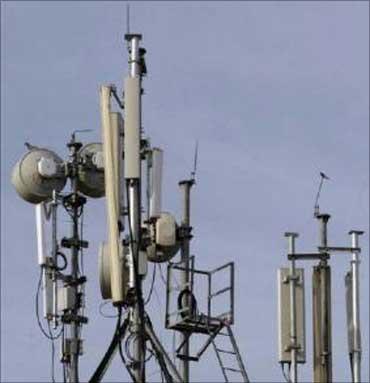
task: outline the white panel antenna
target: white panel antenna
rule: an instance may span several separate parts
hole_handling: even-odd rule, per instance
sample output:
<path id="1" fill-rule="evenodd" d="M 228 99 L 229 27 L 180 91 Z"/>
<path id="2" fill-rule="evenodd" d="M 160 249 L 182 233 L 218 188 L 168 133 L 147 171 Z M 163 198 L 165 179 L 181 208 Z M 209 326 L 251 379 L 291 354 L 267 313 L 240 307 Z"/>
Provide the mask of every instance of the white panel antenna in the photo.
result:
<path id="1" fill-rule="evenodd" d="M 162 188 L 162 183 L 163 161 L 163 151 L 158 148 L 153 148 L 152 153 L 152 165 L 150 171 L 150 191 L 149 212 L 150 218 L 157 218 L 160 216 L 162 208 L 161 206 Z"/>
<path id="2" fill-rule="evenodd" d="M 279 362 L 284 363 L 291 363 L 291 354 L 289 348 L 291 340 L 290 337 L 290 325 L 291 317 L 290 312 L 291 308 L 290 301 L 290 295 L 288 278 L 290 274 L 289 268 L 280 268 L 278 271 L 278 328 L 279 340 L 278 344 Z M 305 311 L 304 288 L 304 268 L 297 268 L 296 272 L 299 278 L 296 287 L 296 306 L 297 340 L 299 347 L 297 354 L 297 363 L 306 363 L 305 325 Z"/>
<path id="3" fill-rule="evenodd" d="M 38 259 L 38 263 L 41 267 L 42 266 L 46 264 L 46 250 L 45 227 L 45 222 L 47 218 L 45 214 L 44 202 L 43 202 L 41 203 L 40 203 L 35 206 L 36 224 L 37 247 Z"/>
<path id="4" fill-rule="evenodd" d="M 110 114 L 111 118 L 110 119 L 112 135 L 112 149 L 114 158 L 115 168 L 115 194 L 117 198 L 117 211 L 119 216 L 123 218 L 120 218 L 121 226 L 122 231 L 124 222 L 123 217 L 124 207 L 124 197 L 125 193 L 124 176 L 124 169 L 122 156 L 123 154 L 123 122 L 122 115 L 117 112 L 111 112 Z"/>
<path id="5" fill-rule="evenodd" d="M 118 204 L 118 199 L 116 183 L 117 168 L 117 163 L 115 163 L 116 156 L 114 153 L 113 145 L 114 141 L 113 134 L 111 127 L 110 100 L 110 96 L 111 90 L 109 86 L 102 86 L 100 90 L 100 101 L 102 125 L 105 177 L 105 187 L 107 206 L 108 232 L 108 239 L 110 251 L 111 288 L 113 303 L 122 302 L 124 298 L 122 281 L 123 277 L 122 272 L 122 265 L 119 252 L 119 238 L 118 221 L 119 213 L 117 208 Z"/>
<path id="6" fill-rule="evenodd" d="M 45 202 L 35 205 L 36 225 L 37 246 L 38 260 L 38 264 L 43 268 L 42 273 L 43 308 L 43 316 L 48 320 L 52 318 L 54 311 L 54 305 L 53 284 L 51 271 L 45 267 L 48 263 L 47 261 L 51 255 L 48 248 L 47 238 L 50 237 L 48 232 L 50 228 L 51 221 L 50 216 L 47 211 L 47 207 Z"/>

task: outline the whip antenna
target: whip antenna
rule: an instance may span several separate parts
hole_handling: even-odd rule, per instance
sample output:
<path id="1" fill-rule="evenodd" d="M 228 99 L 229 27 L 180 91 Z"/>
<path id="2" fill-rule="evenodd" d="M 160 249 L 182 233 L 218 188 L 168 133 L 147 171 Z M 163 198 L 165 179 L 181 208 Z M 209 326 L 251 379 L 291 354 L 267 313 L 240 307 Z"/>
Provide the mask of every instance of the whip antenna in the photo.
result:
<path id="1" fill-rule="evenodd" d="M 130 34 L 130 5 L 128 2 L 126 5 L 126 20 L 127 34 Z"/>
<path id="2" fill-rule="evenodd" d="M 323 182 L 325 179 L 328 180 L 330 180 L 330 178 L 322 172 L 320 172 L 320 177 L 321 177 L 319 186 L 318 191 L 316 195 L 314 210 L 314 217 L 317 217 L 319 214 L 319 201 L 320 193 L 322 188 Z"/>
<path id="3" fill-rule="evenodd" d="M 194 164 L 193 171 L 191 173 L 191 180 L 194 181 L 195 181 L 196 169 L 197 169 L 198 153 L 198 141 L 196 141 L 195 147 L 194 160 Z"/>

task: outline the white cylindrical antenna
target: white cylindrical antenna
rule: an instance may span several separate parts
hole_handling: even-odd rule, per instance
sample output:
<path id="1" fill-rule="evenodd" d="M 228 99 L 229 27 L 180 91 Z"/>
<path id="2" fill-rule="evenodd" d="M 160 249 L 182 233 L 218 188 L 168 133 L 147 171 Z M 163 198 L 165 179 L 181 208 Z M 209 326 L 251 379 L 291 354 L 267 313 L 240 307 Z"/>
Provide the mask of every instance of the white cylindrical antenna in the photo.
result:
<path id="1" fill-rule="evenodd" d="M 130 76 L 126 77 L 124 82 L 125 112 L 125 130 L 124 141 L 125 159 L 124 163 L 125 169 L 125 179 L 140 179 L 140 140 L 141 118 L 141 71 L 139 49 L 139 42 L 142 35 L 134 34 L 125 36 L 129 44 L 130 59 L 129 64 L 130 72 Z"/>
<path id="2" fill-rule="evenodd" d="M 110 253 L 111 286 L 112 298 L 113 304 L 122 303 L 124 299 L 122 277 L 122 265 L 119 252 L 119 235 L 118 222 L 119 214 L 117 207 L 118 196 L 116 195 L 117 191 L 115 183 L 117 174 L 115 160 L 116 156 L 113 149 L 113 133 L 111 128 L 110 97 L 111 90 L 109 86 L 102 86 L 100 90 L 100 101 L 102 125 L 103 147 L 104 155 L 105 183 L 105 187 L 107 206 L 108 232 L 108 237 Z"/>
<path id="3" fill-rule="evenodd" d="M 161 205 L 162 181 L 163 159 L 163 151 L 158 148 L 152 148 L 152 164 L 150 172 L 150 183 L 149 187 L 150 193 L 149 208 L 149 212 L 150 218 L 158 218 L 160 215 L 162 210 Z"/>
<path id="4" fill-rule="evenodd" d="M 125 133 L 124 137 L 125 159 L 124 163 L 125 177 L 127 179 L 138 179 L 140 176 L 140 123 L 141 125 L 140 116 L 140 77 L 127 77 L 125 80 Z"/>
<path id="5" fill-rule="evenodd" d="M 37 247 L 38 261 L 38 265 L 42 266 L 46 264 L 46 251 L 45 228 L 45 221 L 47 218 L 46 219 L 44 203 L 43 201 L 35 206 L 36 224 Z"/>
<path id="6" fill-rule="evenodd" d="M 140 77 L 141 73 L 141 67 L 140 58 L 139 43 L 142 37 L 141 34 L 126 34 L 125 37 L 129 44 L 129 49 L 130 59 L 129 63 L 130 77 Z"/>

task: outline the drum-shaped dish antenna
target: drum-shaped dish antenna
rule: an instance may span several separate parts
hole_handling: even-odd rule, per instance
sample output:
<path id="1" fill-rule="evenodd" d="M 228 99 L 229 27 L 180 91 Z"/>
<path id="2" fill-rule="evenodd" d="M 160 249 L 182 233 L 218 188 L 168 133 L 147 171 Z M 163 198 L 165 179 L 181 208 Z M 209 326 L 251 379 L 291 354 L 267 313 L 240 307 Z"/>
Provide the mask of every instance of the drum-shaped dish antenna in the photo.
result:
<path id="1" fill-rule="evenodd" d="M 89 143 L 81 148 L 78 153 L 80 159 L 80 163 L 78 169 L 78 178 L 77 185 L 79 191 L 89 197 L 98 198 L 105 196 L 104 175 L 104 169 L 103 148 L 101 143 Z"/>
<path id="2" fill-rule="evenodd" d="M 13 169 L 11 181 L 19 195 L 28 202 L 35 204 L 45 201 L 52 198 L 53 190 L 59 192 L 64 188 L 67 178 L 65 174 L 63 162 L 61 158 L 57 154 L 50 150 L 41 148 L 33 148 L 22 157 L 16 164 Z"/>

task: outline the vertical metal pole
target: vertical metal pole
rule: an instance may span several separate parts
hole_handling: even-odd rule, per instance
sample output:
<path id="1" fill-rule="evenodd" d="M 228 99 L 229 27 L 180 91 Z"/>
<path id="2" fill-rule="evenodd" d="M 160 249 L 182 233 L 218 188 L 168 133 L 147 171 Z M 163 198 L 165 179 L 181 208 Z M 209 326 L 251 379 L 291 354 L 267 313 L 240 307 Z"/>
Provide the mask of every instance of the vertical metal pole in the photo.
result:
<path id="1" fill-rule="evenodd" d="M 235 273 L 234 268 L 234 263 L 232 263 L 230 269 L 230 275 L 231 285 L 230 294 L 231 312 L 231 316 L 233 323 L 234 321 L 234 309 L 235 305 L 234 290 Z"/>
<path id="2" fill-rule="evenodd" d="M 352 277 L 352 309 L 353 331 L 353 356 L 352 360 L 353 376 L 353 383 L 359 383 L 361 380 L 361 345 L 360 322 L 360 310 L 359 303 L 360 305 L 359 294 L 359 266 L 360 262 L 359 257 L 359 253 L 356 251 L 352 251 L 351 271 Z M 359 248 L 359 235 L 364 233 L 361 231 L 357 231 L 353 230 L 348 233 L 351 235 L 352 245 L 353 248 Z"/>
<path id="3" fill-rule="evenodd" d="M 318 382 L 332 383 L 332 356 L 331 325 L 331 274 L 330 267 L 326 260 L 321 260 L 318 266 L 314 267 L 313 280 L 313 321 L 314 343 L 314 382 Z M 317 218 L 320 224 L 320 247 L 327 248 L 327 224 L 330 218 L 330 214 L 318 214 Z"/>
<path id="4" fill-rule="evenodd" d="M 195 180 L 183 180 L 179 184 L 183 191 L 183 211 L 182 226 L 184 229 L 184 236 L 181 247 L 181 266 L 185 269 L 181 271 L 180 279 L 181 289 L 189 288 L 190 281 L 189 268 L 190 246 L 190 190 Z M 189 334 L 188 332 L 181 332 L 179 342 L 183 344 L 182 351 L 183 359 L 180 360 L 179 365 L 180 374 L 184 382 L 189 382 Z M 186 302 L 186 306 L 188 306 L 188 302 Z"/>
<path id="5" fill-rule="evenodd" d="M 132 307 L 130 316 L 132 329 L 137 335 L 133 342 L 133 354 L 135 361 L 133 365 L 133 373 L 138 382 L 145 382 L 145 341 L 141 338 L 145 335 L 141 332 L 141 328 L 144 324 L 140 322 L 145 318 L 141 317 L 139 300 L 142 300 L 142 296 L 137 298 L 133 307 Z M 135 259 L 136 268 L 138 269 L 139 261 L 140 226 L 140 206 L 139 189 L 140 185 L 137 180 L 131 180 L 129 187 L 129 194 L 128 194 L 130 210 L 130 221 L 132 237 L 132 246 L 133 256 Z M 137 294 L 142 294 L 142 277 L 138 274 L 138 270 L 136 270 L 136 290 Z"/>
<path id="6" fill-rule="evenodd" d="M 150 217 L 150 190 L 151 184 L 150 173 L 150 169 L 152 165 L 152 152 L 151 150 L 147 150 L 146 155 L 146 201 L 147 213 L 146 218 L 149 223 Z"/>
<path id="7" fill-rule="evenodd" d="M 126 121 L 129 112 L 130 114 L 130 119 L 125 126 L 131 132 L 125 132 L 125 154 L 129 162 L 125 161 L 125 175 L 128 182 L 128 193 L 129 219 L 131 242 L 130 252 L 136 266 L 135 285 L 135 289 L 137 294 L 135 302 L 130 311 L 130 321 L 131 329 L 138 335 L 134 338 L 133 345 L 133 373 L 137 382 L 145 382 L 145 343 L 144 334 L 141 330 L 144 326 L 141 309 L 142 299 L 142 277 L 138 273 L 139 259 L 141 216 L 141 177 L 140 154 L 141 120 L 141 62 L 139 44 L 142 35 L 136 34 L 126 34 L 125 38 L 128 43 L 129 55 L 129 70 L 130 74 L 129 78 L 135 78 L 139 80 L 136 86 L 140 89 L 135 88 L 130 95 L 127 95 L 127 102 L 130 106 L 126 104 L 126 96 L 125 94 Z M 140 95 L 136 100 L 136 94 Z"/>
<path id="8" fill-rule="evenodd" d="M 77 317 L 79 313 L 78 298 L 78 256 L 79 248 L 78 215 L 78 207 L 77 200 L 78 196 L 77 191 L 77 167 L 76 169 L 77 161 L 77 148 L 74 144 L 74 138 L 73 136 L 71 148 L 72 166 L 71 185 L 73 210 L 72 215 L 71 240 L 72 238 L 71 249 L 71 273 L 72 281 L 71 286 L 75 300 L 75 304 L 72 310 L 72 317 L 70 327 L 71 332 L 70 361 L 70 382 L 77 383 L 79 380 L 78 364 L 79 352 L 79 325 Z"/>
<path id="9" fill-rule="evenodd" d="M 294 383 L 298 382 L 297 367 L 297 353 L 298 349 L 297 340 L 296 312 L 296 281 L 297 277 L 295 269 L 295 259 L 293 258 L 291 259 L 289 280 L 290 290 L 290 341 L 291 363 L 291 368 L 290 372 L 291 382 Z M 288 239 L 288 251 L 291 255 L 295 253 L 295 240 L 298 236 L 298 233 L 285 233 L 285 235 Z"/>
<path id="10" fill-rule="evenodd" d="M 56 270 L 57 262 L 57 253 L 58 249 L 57 238 L 57 199 L 56 192 L 57 191 L 53 190 L 53 199 L 51 205 L 52 230 L 52 259 L 54 268 L 52 272 L 52 284 L 53 288 L 52 292 L 53 312 L 53 328 L 56 329 L 58 325 L 57 311 L 58 303 L 58 290 Z M 44 278 L 47 278 L 46 274 Z"/>
<path id="11" fill-rule="evenodd" d="M 328 214 L 320 214 L 316 217 L 319 221 L 320 226 L 319 229 L 319 234 L 320 246 L 323 247 L 327 247 L 327 224 L 330 218 L 330 215 Z"/>
<path id="12" fill-rule="evenodd" d="M 78 347 L 79 335 L 78 333 L 79 327 L 75 320 L 71 324 L 71 335 L 72 343 L 75 347 L 71 347 L 71 364 L 72 376 L 73 382 L 78 382 Z M 73 287 L 73 293 L 77 301 L 78 291 L 77 283 L 78 275 L 78 246 L 72 246 L 72 267 L 71 271 L 72 275 L 72 280 L 76 282 Z M 77 208 L 75 205 L 73 208 L 73 217 L 72 238 L 78 240 L 78 229 L 77 212 Z M 76 196 L 77 189 L 76 186 L 76 179 L 72 179 L 72 185 L 74 195 Z M 74 315 L 78 315 L 78 309 L 75 307 L 72 311 Z"/>

